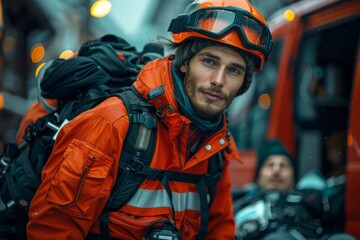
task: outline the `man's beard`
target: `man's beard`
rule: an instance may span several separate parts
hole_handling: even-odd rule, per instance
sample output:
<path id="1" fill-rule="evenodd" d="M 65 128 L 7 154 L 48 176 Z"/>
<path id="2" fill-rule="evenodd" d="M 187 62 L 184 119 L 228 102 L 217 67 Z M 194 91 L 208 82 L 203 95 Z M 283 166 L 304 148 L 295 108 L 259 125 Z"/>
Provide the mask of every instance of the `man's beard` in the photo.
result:
<path id="1" fill-rule="evenodd" d="M 194 85 L 194 81 L 191 79 L 185 79 L 184 83 L 185 89 L 186 92 L 190 100 L 190 102 L 195 112 L 201 117 L 208 120 L 217 119 L 218 115 L 230 104 L 232 100 L 235 96 L 228 96 L 224 94 L 221 90 L 222 89 L 211 87 L 199 87 L 197 90 Z M 200 92 L 205 91 L 210 91 L 219 94 L 223 98 L 226 103 L 226 105 L 224 109 L 219 109 L 221 110 L 215 109 L 213 108 L 213 104 L 211 101 L 207 102 L 206 101 L 204 105 L 199 103 L 194 99 L 196 94 L 196 90 Z"/>

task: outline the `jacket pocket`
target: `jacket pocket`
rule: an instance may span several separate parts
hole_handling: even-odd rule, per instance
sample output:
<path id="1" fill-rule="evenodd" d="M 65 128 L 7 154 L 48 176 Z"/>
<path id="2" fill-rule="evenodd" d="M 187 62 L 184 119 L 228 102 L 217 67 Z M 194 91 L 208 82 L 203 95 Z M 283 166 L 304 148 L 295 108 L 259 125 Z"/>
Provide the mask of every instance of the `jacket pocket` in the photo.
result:
<path id="1" fill-rule="evenodd" d="M 75 139 L 70 144 L 63 156 L 62 162 L 59 168 L 53 177 L 46 197 L 48 201 L 54 203 L 63 207 L 67 207 L 69 211 L 83 215 L 87 215 L 95 209 L 96 204 L 100 198 L 105 196 L 105 180 L 113 163 L 113 159 L 100 150 L 89 144 Z"/>

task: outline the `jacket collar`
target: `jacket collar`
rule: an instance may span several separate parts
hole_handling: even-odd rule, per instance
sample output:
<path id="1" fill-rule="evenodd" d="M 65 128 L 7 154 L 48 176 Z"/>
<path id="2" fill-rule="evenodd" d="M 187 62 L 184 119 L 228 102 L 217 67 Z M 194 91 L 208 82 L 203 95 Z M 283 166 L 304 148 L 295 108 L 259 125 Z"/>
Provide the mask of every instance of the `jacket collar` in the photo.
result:
<path id="1" fill-rule="evenodd" d="M 155 106 L 159 105 L 164 106 L 168 105 L 171 107 L 172 111 L 177 113 L 179 112 L 179 108 L 175 98 L 173 80 L 172 82 L 171 68 L 173 63 L 171 55 L 166 57 L 157 59 L 146 64 L 142 69 L 133 85 L 142 96 L 149 101 L 149 95 L 153 89 L 163 86 L 164 93 L 160 100 L 161 100 L 161 104 L 158 100 L 153 102 Z"/>

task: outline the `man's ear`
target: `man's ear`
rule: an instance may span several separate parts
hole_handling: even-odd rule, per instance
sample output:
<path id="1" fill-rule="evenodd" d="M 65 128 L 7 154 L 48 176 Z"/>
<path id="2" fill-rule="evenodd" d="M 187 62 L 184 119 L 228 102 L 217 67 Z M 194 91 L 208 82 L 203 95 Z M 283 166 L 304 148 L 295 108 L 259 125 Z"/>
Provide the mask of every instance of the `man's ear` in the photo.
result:
<path id="1" fill-rule="evenodd" d="M 187 73 L 188 69 L 188 61 L 185 61 L 180 67 L 180 71 L 183 73 Z"/>

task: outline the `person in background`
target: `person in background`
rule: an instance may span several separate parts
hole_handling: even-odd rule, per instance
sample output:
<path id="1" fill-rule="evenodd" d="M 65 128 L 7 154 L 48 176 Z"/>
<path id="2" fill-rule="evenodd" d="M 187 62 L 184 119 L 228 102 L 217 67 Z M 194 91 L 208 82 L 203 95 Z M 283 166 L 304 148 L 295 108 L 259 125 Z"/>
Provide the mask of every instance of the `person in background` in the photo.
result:
<path id="1" fill-rule="evenodd" d="M 308 187 L 298 187 L 301 185 L 297 181 L 296 162 L 295 158 L 288 151 L 280 140 L 276 139 L 269 139 L 260 144 L 258 150 L 258 162 L 254 180 L 254 184 L 248 186 L 240 192 L 234 192 L 234 213 L 236 225 L 236 238 L 239 240 L 258 239 L 265 240 L 275 240 L 326 239 L 355 240 L 352 236 L 342 233 L 343 228 L 339 228 L 335 231 L 331 226 L 334 215 L 340 216 L 344 213 L 332 204 L 325 195 L 327 190 Z M 312 185 L 317 185 L 314 181 Z M 298 181 L 302 182 L 303 178 Z M 340 211 L 336 213 L 333 211 Z"/>
<path id="2" fill-rule="evenodd" d="M 346 151 L 346 146 L 347 140 L 346 131 L 344 130 L 335 130 L 330 133 L 330 135 L 326 138 L 325 143 L 325 149 L 326 159 L 330 166 L 328 173 L 326 175 L 327 178 L 343 176 L 346 174 L 346 158 L 347 160 Z"/>
<path id="3" fill-rule="evenodd" d="M 280 141 L 276 140 L 270 140 L 262 143 L 258 150 L 258 161 L 256 173 L 255 180 L 259 188 L 267 190 L 273 190 L 286 191 L 290 190 L 295 186 L 296 180 L 296 163 L 294 158 L 287 150 Z"/>
<path id="4" fill-rule="evenodd" d="M 228 133 L 225 110 L 236 96 L 243 94 L 250 87 L 253 71 L 260 71 L 272 46 L 271 35 L 264 18 L 247 0 L 196 0 L 187 7 L 184 13 L 173 19 L 169 27 L 173 40 L 171 44 L 176 53 L 153 61 L 144 66 L 133 85 L 134 89 L 145 99 L 151 101 L 154 89 L 158 90 L 160 101 L 152 101 L 163 106 L 158 109 L 157 139 L 151 167 L 165 172 L 204 175 L 208 173 L 209 159 L 221 153 L 223 169 L 206 217 L 201 199 L 207 202 L 207 197 L 197 189 L 197 184 L 181 181 L 169 180 L 164 177 L 164 181 L 145 179 L 135 194 L 125 205 L 109 214 L 107 228 L 109 237 L 116 239 L 153 239 L 152 226 L 165 221 L 171 223 L 171 230 L 163 229 L 165 233 L 172 234 L 161 238 L 172 239 L 174 233 L 177 239 L 234 239 L 235 229 L 230 179 L 227 167 L 231 159 L 240 160 L 234 142 Z M 42 182 L 31 203 L 27 231 L 28 239 L 101 239 L 101 233 L 104 227 L 100 222 L 101 213 L 109 198 L 117 176 L 120 156 L 129 125 L 129 121 L 126 109 L 121 99 L 112 96 L 94 108 L 84 112 L 62 127 L 56 139 L 52 153 L 42 173 Z"/>

